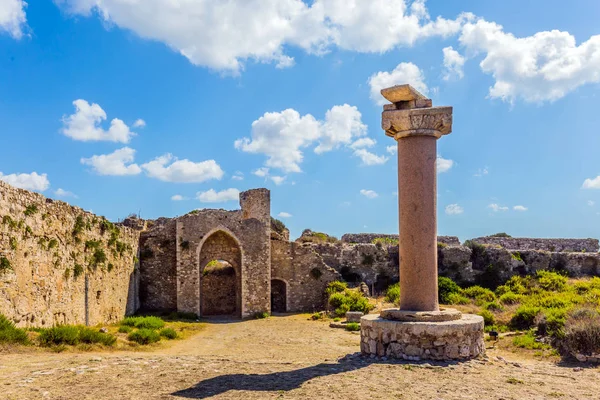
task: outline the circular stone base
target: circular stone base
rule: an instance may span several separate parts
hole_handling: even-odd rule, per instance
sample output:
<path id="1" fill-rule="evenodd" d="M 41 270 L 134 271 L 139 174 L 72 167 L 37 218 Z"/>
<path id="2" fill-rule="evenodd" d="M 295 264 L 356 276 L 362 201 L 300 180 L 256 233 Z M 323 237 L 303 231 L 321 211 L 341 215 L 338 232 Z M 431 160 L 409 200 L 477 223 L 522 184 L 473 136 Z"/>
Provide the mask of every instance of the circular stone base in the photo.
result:
<path id="1" fill-rule="evenodd" d="M 385 319 L 377 315 L 367 315 L 361 318 L 361 353 L 368 355 L 383 356 L 414 361 L 423 359 L 440 360 L 455 360 L 472 358 L 484 353 L 485 349 L 483 333 L 485 328 L 482 316 L 463 313 L 461 319 L 441 322 L 408 322 Z"/>
<path id="2" fill-rule="evenodd" d="M 460 320 L 462 317 L 462 313 L 455 309 L 441 309 L 438 311 L 429 311 L 425 312 L 421 311 L 406 311 L 393 308 L 395 309 L 386 309 L 381 312 L 380 316 L 385 319 L 408 322 L 439 322 L 456 320 Z"/>

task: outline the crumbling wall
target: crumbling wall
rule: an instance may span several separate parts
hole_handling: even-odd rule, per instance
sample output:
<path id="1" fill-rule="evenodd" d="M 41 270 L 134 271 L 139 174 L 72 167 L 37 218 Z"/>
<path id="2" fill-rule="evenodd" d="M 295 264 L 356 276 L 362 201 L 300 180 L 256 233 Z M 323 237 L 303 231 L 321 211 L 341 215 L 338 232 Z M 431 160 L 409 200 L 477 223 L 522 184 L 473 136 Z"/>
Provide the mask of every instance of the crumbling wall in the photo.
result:
<path id="1" fill-rule="evenodd" d="M 271 278 L 283 281 L 286 285 L 286 303 L 288 312 L 310 312 L 322 310 L 326 304 L 325 291 L 329 282 L 342 279 L 340 274 L 334 269 L 327 265 L 316 251 L 313 245 L 277 240 L 271 240 Z"/>
<path id="2" fill-rule="evenodd" d="M 347 233 L 342 236 L 341 241 L 347 243 L 351 243 L 355 244 L 360 243 L 372 243 L 376 239 L 386 239 L 398 241 L 400 236 L 397 234 L 388 234 L 366 233 Z M 438 243 L 443 243 L 449 245 L 460 245 L 459 237 L 453 236 L 437 236 Z"/>
<path id="3" fill-rule="evenodd" d="M 554 252 L 598 252 L 600 248 L 598 239 L 558 239 L 536 238 L 520 238 L 498 237 L 488 236 L 471 239 L 471 241 L 481 244 L 494 245 L 499 246 L 511 250 L 542 250 Z"/>
<path id="4" fill-rule="evenodd" d="M 139 232 L 133 229 L 112 224 L 103 218 L 69 205 L 61 201 L 54 201 L 39 194 L 15 188 L 0 181 L 0 313 L 15 321 L 18 326 L 50 326 L 58 324 L 94 324 L 114 322 L 123 318 L 126 313 L 134 312 L 137 307 L 136 267 L 139 236 Z"/>
<path id="5" fill-rule="evenodd" d="M 177 268 L 176 245 L 176 219 L 161 218 L 154 221 L 147 221 L 147 230 L 140 233 L 140 309 L 147 311 L 164 311 L 169 310 L 173 311 L 177 309 Z"/>

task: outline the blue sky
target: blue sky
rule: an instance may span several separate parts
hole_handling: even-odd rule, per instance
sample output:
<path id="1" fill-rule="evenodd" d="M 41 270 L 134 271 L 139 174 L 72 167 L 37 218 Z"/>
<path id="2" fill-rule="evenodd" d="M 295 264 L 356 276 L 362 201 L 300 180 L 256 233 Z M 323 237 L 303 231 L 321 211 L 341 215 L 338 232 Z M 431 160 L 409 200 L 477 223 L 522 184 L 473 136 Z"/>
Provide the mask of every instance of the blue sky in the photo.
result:
<path id="1" fill-rule="evenodd" d="M 346 232 L 397 233 L 396 160 L 390 148 L 396 144 L 380 128 L 381 98 L 376 95 L 381 87 L 409 82 L 432 98 L 435 105 L 454 106 L 453 133 L 438 140 L 438 233 L 467 238 L 504 231 L 516 236 L 557 237 L 600 237 L 599 97 L 600 67 L 600 2 L 579 0 L 576 7 L 566 7 L 562 1 L 496 2 L 467 1 L 345 0 L 144 1 L 101 0 L 0 0 L 0 134 L 3 152 L 0 158 L 0 179 L 63 200 L 114 220 L 139 212 L 145 218 L 180 215 L 196 208 L 237 208 L 237 191 L 266 186 L 272 192 L 272 215 L 285 221 L 295 238 L 305 227 L 339 236 Z"/>

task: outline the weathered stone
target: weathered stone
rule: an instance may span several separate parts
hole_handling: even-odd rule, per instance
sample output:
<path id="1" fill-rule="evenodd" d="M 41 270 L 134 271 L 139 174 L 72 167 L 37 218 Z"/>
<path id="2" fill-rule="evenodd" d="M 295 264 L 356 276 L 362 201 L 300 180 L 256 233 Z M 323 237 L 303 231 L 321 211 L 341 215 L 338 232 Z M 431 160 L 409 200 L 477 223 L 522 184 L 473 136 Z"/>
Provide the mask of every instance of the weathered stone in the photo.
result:
<path id="1" fill-rule="evenodd" d="M 396 309 L 384 309 L 380 314 L 382 318 L 391 320 L 411 322 L 436 322 L 458 320 L 462 318 L 462 313 L 455 309 L 447 308 L 445 309 L 441 309 L 437 311 L 408 311 Z"/>
<path id="2" fill-rule="evenodd" d="M 355 322 L 360 323 L 360 318 L 365 314 L 361 312 L 356 312 L 350 311 L 345 314 L 347 322 Z"/>

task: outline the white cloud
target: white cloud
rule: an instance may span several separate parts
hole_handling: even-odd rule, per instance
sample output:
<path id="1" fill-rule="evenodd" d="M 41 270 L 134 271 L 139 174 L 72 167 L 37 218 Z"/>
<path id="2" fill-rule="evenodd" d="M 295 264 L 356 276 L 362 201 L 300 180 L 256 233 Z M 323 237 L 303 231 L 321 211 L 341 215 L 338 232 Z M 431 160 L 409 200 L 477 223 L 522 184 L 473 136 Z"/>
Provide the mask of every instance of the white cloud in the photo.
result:
<path id="1" fill-rule="evenodd" d="M 353 154 L 361 159 L 363 165 L 368 166 L 375 165 L 379 165 L 383 164 L 388 161 L 388 156 L 380 156 L 370 152 L 365 149 L 359 149 L 355 150 Z"/>
<path id="2" fill-rule="evenodd" d="M 174 195 L 171 198 L 172 201 L 181 201 L 188 200 L 188 198 L 178 194 Z"/>
<path id="3" fill-rule="evenodd" d="M 588 200 L 587 203 L 588 206 L 593 207 L 595 204 L 595 202 L 591 200 Z"/>
<path id="4" fill-rule="evenodd" d="M 236 171 L 232 177 L 231 179 L 240 181 L 244 179 L 244 174 L 240 171 Z"/>
<path id="5" fill-rule="evenodd" d="M 453 167 L 454 163 L 454 161 L 449 159 L 445 159 L 439 155 L 438 155 L 436 159 L 437 172 L 439 173 L 443 173 L 448 171 Z"/>
<path id="6" fill-rule="evenodd" d="M 134 122 L 133 127 L 137 127 L 142 128 L 146 126 L 146 122 L 142 119 L 138 119 Z"/>
<path id="7" fill-rule="evenodd" d="M 507 211 L 509 208 L 505 206 L 501 206 L 495 203 L 493 203 L 488 205 L 488 208 L 492 209 L 495 212 L 503 211 Z"/>
<path id="8" fill-rule="evenodd" d="M 141 169 L 137 164 L 133 163 L 135 155 L 135 150 L 128 147 L 124 147 L 106 155 L 95 155 L 89 158 L 81 158 L 81 163 L 92 167 L 94 171 L 100 175 L 122 176 L 129 175 L 136 175 L 141 173 Z"/>
<path id="9" fill-rule="evenodd" d="M 285 181 L 286 177 L 287 176 L 270 176 L 270 179 L 277 185 L 281 185 Z"/>
<path id="10" fill-rule="evenodd" d="M 29 173 L 22 173 L 5 175 L 0 171 L 0 180 L 1 180 L 15 187 L 28 190 L 39 191 L 43 192 L 49 188 L 50 184 L 46 174 L 39 174 L 35 172 Z"/>
<path id="11" fill-rule="evenodd" d="M 141 165 L 149 177 L 158 179 L 162 181 L 181 183 L 198 183 L 213 179 L 219 180 L 223 177 L 224 173 L 220 166 L 213 160 L 208 160 L 200 162 L 193 162 L 187 159 L 179 160 L 171 154 L 166 154 L 156 158 L 152 161 Z"/>
<path id="12" fill-rule="evenodd" d="M 283 218 L 288 218 L 292 217 L 292 214 L 285 212 L 280 212 L 278 215 L 278 217 Z"/>
<path id="13" fill-rule="evenodd" d="M 374 199 L 374 198 L 378 197 L 378 195 L 375 191 L 371 190 L 360 189 L 360 194 L 370 199 Z"/>
<path id="14" fill-rule="evenodd" d="M 397 154 L 397 145 L 390 145 L 386 147 L 386 150 L 389 154 L 393 155 Z"/>
<path id="15" fill-rule="evenodd" d="M 451 204 L 445 207 L 445 213 L 449 215 L 455 215 L 462 214 L 464 211 L 463 207 L 462 207 L 457 204 Z"/>
<path id="16" fill-rule="evenodd" d="M 419 39 L 435 36 L 447 37 L 458 32 L 468 15 L 462 15 L 455 20 L 448 20 L 438 17 L 432 21 L 424 5 L 424 0 L 413 1 L 409 8 L 406 0 L 314 0 L 310 5 L 301 0 L 276 0 L 182 1 L 144 0 L 142 9 L 138 0 L 60 0 L 59 4 L 70 13 L 87 16 L 97 15 L 102 19 L 123 29 L 132 31 L 144 38 L 161 42 L 183 55 L 192 63 L 235 74 L 242 71 L 247 60 L 263 63 L 273 63 L 279 68 L 291 67 L 295 60 L 284 52 L 290 48 L 299 48 L 309 53 L 323 54 L 333 47 L 360 52 L 383 53 L 401 46 L 411 46 Z"/>
<path id="17" fill-rule="evenodd" d="M 60 197 L 67 197 L 78 198 L 78 196 L 71 192 L 63 189 L 62 188 L 58 188 L 58 189 L 54 191 L 55 196 Z"/>
<path id="18" fill-rule="evenodd" d="M 213 189 L 206 191 L 197 193 L 197 199 L 204 203 L 215 203 L 239 200 L 239 190 L 234 188 L 230 188 L 217 192 Z"/>
<path id="19" fill-rule="evenodd" d="M 529 209 L 526 207 L 521 205 L 517 205 L 513 207 L 513 210 L 518 211 L 526 211 Z"/>
<path id="20" fill-rule="evenodd" d="M 259 177 L 267 177 L 269 174 L 269 168 L 263 167 L 257 169 L 252 172 L 253 174 Z"/>
<path id="21" fill-rule="evenodd" d="M 600 189 L 600 175 L 595 178 L 591 179 L 586 179 L 583 184 L 582 187 L 584 189 Z"/>
<path id="22" fill-rule="evenodd" d="M 26 27 L 26 19 L 25 8 L 27 7 L 27 3 L 23 0 L 0 0 L 0 33 L 3 31 L 7 33 L 15 39 L 20 39 L 23 35 L 23 31 Z"/>
<path id="23" fill-rule="evenodd" d="M 367 131 L 367 126 L 363 124 L 361 118 L 362 116 L 356 107 L 345 104 L 343 105 L 336 105 L 326 112 L 325 120 L 321 126 L 319 139 L 319 145 L 314 149 L 315 153 L 320 154 L 337 148 L 341 145 L 350 145 L 354 138 L 365 135 Z"/>
<path id="24" fill-rule="evenodd" d="M 410 62 L 403 62 L 398 64 L 394 70 L 390 72 L 381 71 L 374 74 L 367 80 L 370 87 L 370 98 L 377 104 L 381 106 L 389 102 L 380 94 L 381 89 L 390 87 L 401 84 L 409 84 L 421 93 L 426 94 L 428 93 L 428 88 L 424 80 L 424 76 L 421 70 L 414 64 Z"/>
<path id="25" fill-rule="evenodd" d="M 473 175 L 476 177 L 481 177 L 488 174 L 489 172 L 488 167 L 486 167 L 482 169 L 481 168 Z"/>
<path id="26" fill-rule="evenodd" d="M 490 98 L 498 98 L 511 103 L 520 98 L 528 102 L 556 101 L 584 84 L 600 82 L 600 35 L 592 36 L 586 41 L 577 45 L 575 37 L 567 32 L 556 30 L 538 32 L 531 36 L 518 37 L 504 31 L 503 27 L 496 23 L 481 19 L 464 24 L 459 40 L 470 55 L 484 54 L 484 58 L 479 64 L 483 72 L 492 75 L 496 81 L 489 91 Z"/>
<path id="27" fill-rule="evenodd" d="M 346 104 L 339 106 L 335 106 L 326 112 L 325 120 L 319 121 L 310 114 L 302 116 L 294 109 L 287 109 L 281 112 L 268 112 L 252 123 L 251 138 L 244 138 L 236 140 L 234 144 L 235 148 L 245 152 L 265 154 L 267 158 L 265 163 L 266 167 L 281 169 L 285 172 L 301 172 L 300 165 L 304 158 L 303 149 L 318 143 L 314 150 L 318 154 L 335 149 L 341 145 L 349 145 L 356 138 L 366 134 L 367 127 L 361 122 L 361 115 L 357 108 Z"/>
<path id="28" fill-rule="evenodd" d="M 443 48 L 443 57 L 444 71 L 443 80 L 462 79 L 464 76 L 463 66 L 464 68 L 465 58 L 461 54 L 454 50 L 452 46 Z"/>
<path id="29" fill-rule="evenodd" d="M 365 138 L 361 138 L 357 140 L 348 146 L 352 149 L 356 149 L 373 147 L 376 143 L 377 142 L 373 139 L 366 137 Z"/>
<path id="30" fill-rule="evenodd" d="M 106 113 L 98 104 L 94 103 L 90 105 L 86 100 L 78 99 L 73 102 L 76 112 L 69 116 L 64 116 L 62 120 L 63 124 L 62 134 L 75 140 L 84 141 L 107 141 L 124 143 L 128 143 L 133 136 L 135 135 L 123 121 L 117 118 L 112 119 L 108 130 L 104 130 L 100 125 L 107 117 Z"/>

